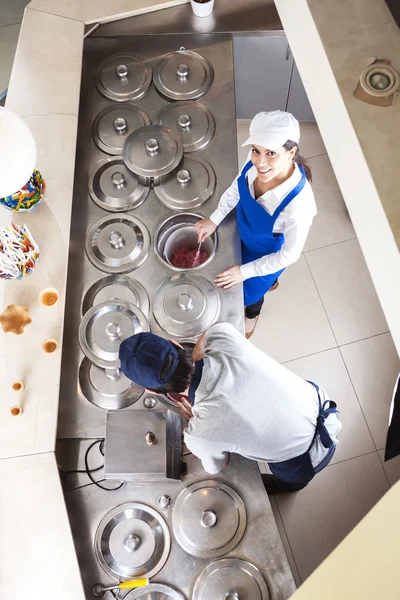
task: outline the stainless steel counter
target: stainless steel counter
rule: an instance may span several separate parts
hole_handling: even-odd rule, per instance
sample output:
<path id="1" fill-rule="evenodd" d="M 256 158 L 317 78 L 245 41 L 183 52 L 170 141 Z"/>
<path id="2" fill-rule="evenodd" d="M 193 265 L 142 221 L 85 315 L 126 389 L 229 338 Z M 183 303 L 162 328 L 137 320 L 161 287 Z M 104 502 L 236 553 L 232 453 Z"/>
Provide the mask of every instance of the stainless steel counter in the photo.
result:
<path id="1" fill-rule="evenodd" d="M 216 0 L 212 15 L 205 18 L 199 18 L 194 15 L 189 4 L 183 5 L 104 24 L 93 33 L 92 37 L 138 35 L 187 34 L 210 33 L 244 33 L 248 32 L 253 35 L 259 33 L 264 35 L 275 34 L 283 29 L 280 19 L 273 0 Z M 94 26 L 87 26 L 88 31 Z"/>
<path id="2" fill-rule="evenodd" d="M 185 458 L 188 468 L 188 475 L 184 477 L 182 482 L 173 482 L 154 484 L 138 484 L 128 483 L 122 489 L 112 492 L 105 492 L 92 485 L 84 485 L 84 475 L 80 476 L 80 487 L 64 492 L 85 590 L 88 600 L 92 597 L 91 592 L 92 586 L 98 582 L 110 584 L 110 579 L 97 562 L 93 548 L 93 542 L 98 525 L 106 513 L 118 505 L 128 502 L 140 501 L 157 509 L 165 519 L 172 534 L 172 515 L 176 498 L 183 489 L 194 482 L 212 478 L 204 472 L 198 459 L 190 455 Z M 268 583 L 271 600 L 286 600 L 295 592 L 295 585 L 268 498 L 264 491 L 256 462 L 237 456 L 232 456 L 230 464 L 219 474 L 213 478 L 229 485 L 240 495 L 246 505 L 247 523 L 245 534 L 237 546 L 223 557 L 235 557 L 244 559 L 252 563 L 261 570 Z M 152 580 L 153 583 L 159 582 L 170 585 L 180 591 L 188 600 L 192 598 L 193 585 L 198 575 L 210 561 L 206 559 L 195 558 L 185 553 L 178 544 L 174 541 L 166 564 Z M 172 498 L 172 504 L 165 510 L 159 509 L 158 500 L 164 493 Z"/>
<path id="3" fill-rule="evenodd" d="M 84 249 L 87 232 L 96 220 L 110 214 L 98 207 L 90 198 L 88 192 L 89 173 L 105 156 L 93 142 L 91 128 L 93 120 L 102 109 L 113 104 L 98 93 L 93 85 L 96 66 L 106 57 L 114 53 L 127 51 L 139 54 L 154 66 L 160 57 L 183 46 L 188 49 L 197 51 L 212 63 L 214 70 L 214 83 L 201 101 L 213 114 L 216 125 L 215 136 L 206 148 L 193 154 L 205 159 L 212 165 L 216 173 L 216 189 L 210 200 L 193 212 L 206 217 L 215 209 L 223 192 L 230 185 L 237 173 L 236 127 L 234 97 L 232 42 L 230 35 L 158 36 L 156 45 L 152 36 L 87 39 L 85 43 L 79 120 L 78 141 L 68 276 L 59 409 L 58 437 L 81 437 L 104 436 L 105 412 L 89 402 L 79 393 L 78 372 L 83 356 L 78 343 L 78 329 L 82 314 L 82 302 L 89 287 L 106 275 L 94 267 L 85 254 Z M 147 260 L 129 275 L 143 285 L 150 299 L 150 327 L 152 332 L 167 337 L 171 337 L 159 327 L 152 314 L 154 292 L 161 283 L 175 272 L 160 262 L 154 249 L 154 235 L 160 223 L 167 217 L 175 213 L 163 205 L 152 190 L 145 202 L 130 213 L 145 222 L 153 242 Z M 240 263 L 240 243 L 236 231 L 235 215 L 231 214 L 218 229 L 219 248 L 210 263 L 197 273 L 212 282 L 215 275 L 231 265 Z M 243 330 L 243 298 L 241 285 L 220 292 L 221 308 L 219 319 L 233 323 L 239 330 Z M 169 104 L 152 85 L 143 99 L 135 100 L 134 104 L 145 110 L 153 121 L 160 110 Z"/>

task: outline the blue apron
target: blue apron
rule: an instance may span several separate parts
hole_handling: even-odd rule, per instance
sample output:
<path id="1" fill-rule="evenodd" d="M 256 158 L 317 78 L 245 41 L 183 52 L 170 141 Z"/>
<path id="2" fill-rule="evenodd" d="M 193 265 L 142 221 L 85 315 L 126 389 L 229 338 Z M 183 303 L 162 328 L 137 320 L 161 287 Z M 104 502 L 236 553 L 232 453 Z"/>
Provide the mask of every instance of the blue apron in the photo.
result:
<path id="1" fill-rule="evenodd" d="M 246 264 L 269 254 L 278 252 L 284 244 L 284 233 L 274 234 L 273 230 L 277 217 L 301 191 L 306 183 L 306 177 L 303 167 L 299 165 L 302 177 L 297 185 L 282 201 L 271 216 L 250 194 L 246 174 L 253 165 L 250 160 L 244 167 L 238 179 L 239 201 L 237 208 L 237 222 L 242 244 L 242 264 Z M 253 277 L 245 280 L 243 284 L 244 290 L 244 306 L 249 306 L 259 301 L 276 281 L 284 269 L 275 273 L 264 276 Z"/>
<path id="2" fill-rule="evenodd" d="M 334 454 L 336 446 L 329 434 L 325 425 L 325 420 L 330 414 L 338 412 L 336 403 L 328 399 L 322 404 L 318 385 L 310 381 L 308 382 L 317 390 L 319 405 L 319 411 L 314 434 L 309 447 L 306 452 L 295 458 L 280 462 L 272 463 L 268 463 L 271 472 L 283 482 L 300 484 L 307 483 L 319 472 L 328 465 Z M 326 455 L 319 465 L 313 468 L 310 455 L 310 451 L 316 440 L 318 435 L 322 444 L 328 451 Z"/>

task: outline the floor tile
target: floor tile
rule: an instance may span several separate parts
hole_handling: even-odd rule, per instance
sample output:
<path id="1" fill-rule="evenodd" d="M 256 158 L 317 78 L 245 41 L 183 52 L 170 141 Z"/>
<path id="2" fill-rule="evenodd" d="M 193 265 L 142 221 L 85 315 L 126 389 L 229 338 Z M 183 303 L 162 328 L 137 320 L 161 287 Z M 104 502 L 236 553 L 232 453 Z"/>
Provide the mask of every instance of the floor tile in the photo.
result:
<path id="1" fill-rule="evenodd" d="M 324 388 L 332 400 L 336 401 L 340 412 L 339 418 L 343 426 L 339 436 L 339 443 L 331 464 L 349 459 L 375 451 L 375 447 L 364 417 L 342 358 L 338 349 L 334 349 L 286 363 L 285 366 L 303 378 L 314 381 Z"/>
<path id="2" fill-rule="evenodd" d="M 312 188 L 314 192 L 318 213 L 314 219 L 305 246 L 303 250 L 308 251 L 340 242 L 356 238 L 356 235 L 334 173 L 327 153 L 326 154 L 309 159 L 313 175 Z"/>
<path id="3" fill-rule="evenodd" d="M 388 327 L 357 239 L 345 242 L 306 253 L 306 258 L 339 345 L 346 344 L 388 331 Z"/>
<path id="4" fill-rule="evenodd" d="M 0 27 L 6 26 L 14 24 L 21 23 L 23 16 L 24 10 L 30 0 L 0 0 Z M 0 37 L 4 34 L 0 31 Z"/>
<path id="5" fill-rule="evenodd" d="M 283 362 L 319 352 L 336 346 L 336 342 L 304 257 L 301 258 L 287 269 L 280 279 L 280 285 L 277 291 L 268 293 L 265 298 L 265 303 L 254 334 L 250 340 L 259 348 L 279 362 Z"/>
<path id="6" fill-rule="evenodd" d="M 315 123 L 308 123 L 302 122 L 300 125 L 300 142 L 299 146 L 301 155 L 305 158 L 309 158 L 317 156 L 322 154 L 326 154 L 326 150 L 320 133 L 318 127 Z"/>
<path id="7" fill-rule="evenodd" d="M 308 487 L 297 493 L 276 496 L 279 509 L 301 579 L 304 581 L 389 489 L 388 483 L 377 452 L 329 466 L 315 477 Z"/>
<path id="8" fill-rule="evenodd" d="M 388 426 L 390 406 L 392 398 L 394 386 L 400 370 L 400 361 L 394 346 L 391 335 L 387 333 L 341 347 L 341 352 L 343 357 L 377 449 L 382 449 L 385 445 Z"/>
<path id="9" fill-rule="evenodd" d="M 249 132 L 250 120 L 237 120 L 237 129 L 238 151 L 238 172 L 241 170 L 248 156 L 250 146 L 242 147 L 242 145 L 249 136 Z"/>
<path id="10" fill-rule="evenodd" d="M 384 458 L 385 450 L 383 449 L 378 452 L 378 453 L 384 470 L 391 486 L 398 482 L 400 479 L 400 456 L 393 458 L 384 463 Z"/>
<path id="11" fill-rule="evenodd" d="M 276 500 L 275 496 L 269 496 L 269 498 L 276 522 L 281 538 L 291 569 L 297 587 L 301 586 L 301 581 L 300 577 L 293 555 L 285 529 L 283 523 Z"/>
<path id="12" fill-rule="evenodd" d="M 4 26 L 0 28 L 0 93 L 4 91 L 8 86 L 15 53 L 20 29 L 20 24 Z M 0 5 L 0 16 L 1 14 L 1 3 Z"/>

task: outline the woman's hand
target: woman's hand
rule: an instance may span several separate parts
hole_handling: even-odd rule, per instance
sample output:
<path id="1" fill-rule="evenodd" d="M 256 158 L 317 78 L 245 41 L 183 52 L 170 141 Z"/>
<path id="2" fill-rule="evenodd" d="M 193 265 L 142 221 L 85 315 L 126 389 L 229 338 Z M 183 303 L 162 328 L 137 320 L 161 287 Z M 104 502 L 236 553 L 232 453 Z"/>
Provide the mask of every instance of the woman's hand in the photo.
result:
<path id="1" fill-rule="evenodd" d="M 240 266 L 234 265 L 229 268 L 225 271 L 217 275 L 215 281 L 218 287 L 223 287 L 221 288 L 228 289 L 234 285 L 244 281 L 244 278 L 240 270 Z"/>
<path id="2" fill-rule="evenodd" d="M 209 218 L 203 218 L 194 225 L 195 230 L 198 235 L 198 243 L 202 242 L 208 237 L 217 229 L 217 225 Z"/>

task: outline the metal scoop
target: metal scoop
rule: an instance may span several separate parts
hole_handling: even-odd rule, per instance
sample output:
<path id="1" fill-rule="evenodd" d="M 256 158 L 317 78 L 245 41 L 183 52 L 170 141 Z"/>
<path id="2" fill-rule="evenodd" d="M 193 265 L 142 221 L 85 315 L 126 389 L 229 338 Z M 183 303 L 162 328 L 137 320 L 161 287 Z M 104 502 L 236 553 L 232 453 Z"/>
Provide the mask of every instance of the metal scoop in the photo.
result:
<path id="1" fill-rule="evenodd" d="M 132 589 L 140 587 L 145 587 L 149 585 L 149 580 L 146 578 L 140 578 L 142 579 L 137 579 L 123 582 L 109 586 L 106 586 L 100 583 L 95 584 L 92 589 L 92 593 L 94 597 L 98 598 L 103 597 L 106 591 L 111 591 L 123 589 Z"/>

